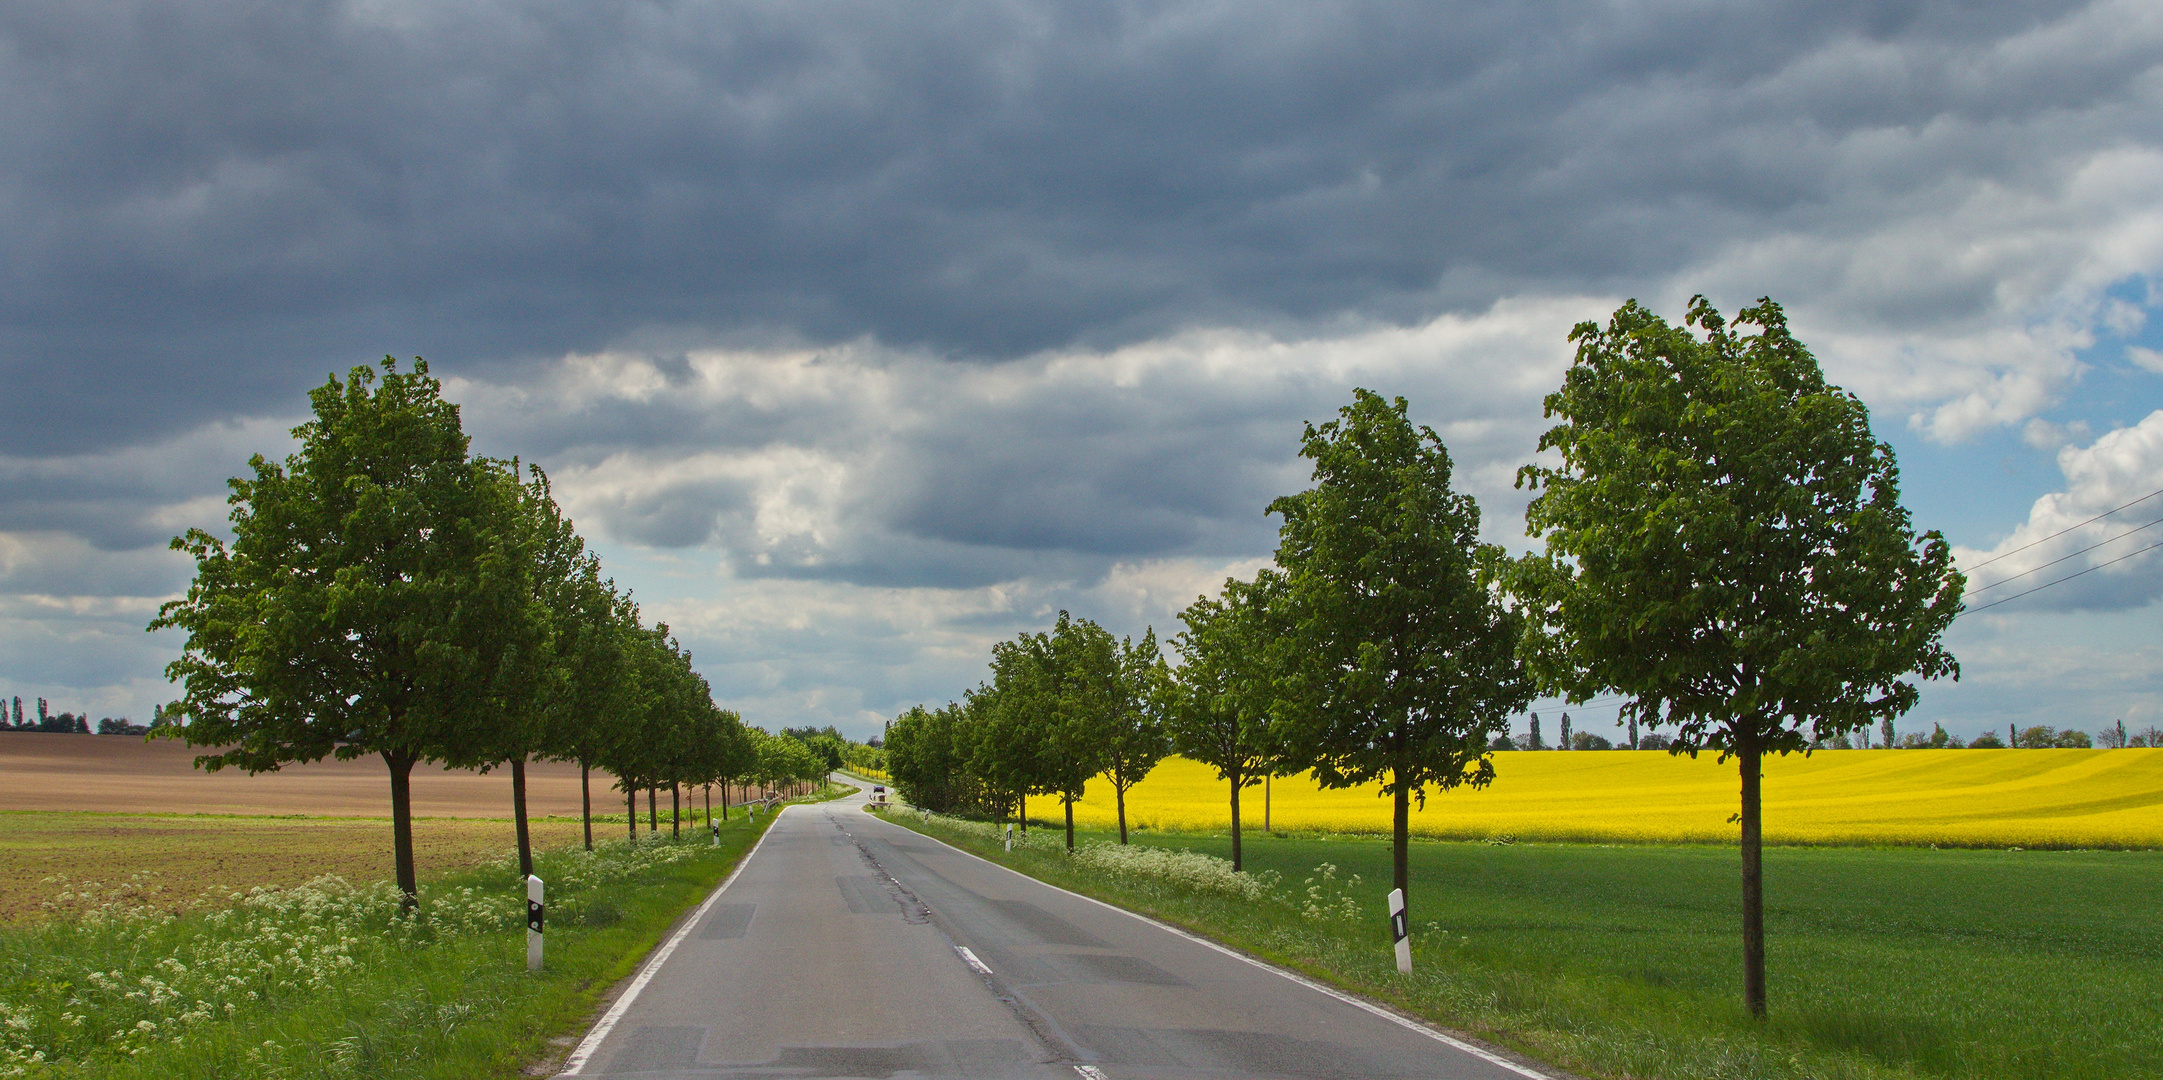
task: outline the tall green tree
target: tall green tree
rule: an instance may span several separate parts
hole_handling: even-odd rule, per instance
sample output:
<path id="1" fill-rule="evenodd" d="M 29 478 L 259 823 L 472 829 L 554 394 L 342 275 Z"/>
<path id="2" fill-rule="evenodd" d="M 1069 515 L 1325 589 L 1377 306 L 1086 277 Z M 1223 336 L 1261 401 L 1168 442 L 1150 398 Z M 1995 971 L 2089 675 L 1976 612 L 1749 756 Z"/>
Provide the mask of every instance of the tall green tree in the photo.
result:
<path id="1" fill-rule="evenodd" d="M 939 813 L 947 813 L 974 803 L 973 776 L 968 767 L 968 735 L 960 704 L 950 704 L 934 711 L 915 706 L 896 717 L 886 734 L 887 768 L 899 793 L 909 804 Z"/>
<path id="2" fill-rule="evenodd" d="M 576 762 L 580 768 L 583 834 L 587 851 L 594 845 L 590 774 L 608 756 L 611 742 L 623 738 L 628 715 L 638 702 L 638 672 L 631 655 L 640 634 L 638 605 L 600 576 L 598 561 L 589 559 L 569 583 L 555 611 L 558 619 L 557 648 L 567 682 L 560 697 L 552 702 L 550 757 Z"/>
<path id="3" fill-rule="evenodd" d="M 965 696 L 966 715 L 970 722 L 970 769 L 981 779 L 997 812 L 1011 807 L 1026 832 L 1026 797 L 1053 790 L 1053 756 L 1057 749 L 1054 711 L 1059 689 L 1050 635 L 1025 633 L 993 646 L 991 680 Z"/>
<path id="4" fill-rule="evenodd" d="M 1109 713 L 1099 751 L 1102 774 L 1114 789 L 1120 844 L 1128 843 L 1127 793 L 1172 752 L 1171 739 L 1165 720 L 1166 686 L 1171 676 L 1151 628 L 1139 642 L 1123 638 L 1118 647 L 1116 679 L 1108 704 Z"/>
<path id="5" fill-rule="evenodd" d="M 1714 751 L 1739 763 L 1745 1006 L 1755 1015 L 1765 1014 L 1761 785 L 1763 758 L 1860 731 L 1912 708 L 1919 694 L 1912 678 L 1958 677 L 1958 666 L 1939 639 L 1959 610 L 1964 581 L 1937 532 L 1917 536 L 1899 500 L 1894 452 L 1872 436 L 1864 403 L 1825 380 L 1814 357 L 1790 333 L 1781 308 L 1768 299 L 1737 314 L 1738 333 L 1700 296 L 1677 328 L 1632 301 L 1614 313 L 1605 329 L 1590 321 L 1571 330 L 1577 354 L 1561 388 L 1546 399 L 1546 414 L 1560 420 L 1538 444 L 1559 454 L 1560 465 L 1525 467 L 1519 482 L 1538 491 L 1527 511 L 1528 534 L 1545 540 L 1545 550 L 1518 562 L 1510 585 L 1530 616 L 1523 649 L 1543 687 L 1578 702 L 1606 692 L 1629 695 L 1624 715 L 1675 731 L 1672 753 Z"/>
<path id="6" fill-rule="evenodd" d="M 548 756 L 566 740 L 564 706 L 571 685 L 570 668 L 559 650 L 564 641 L 566 595 L 586 559 L 583 542 L 552 500 L 546 476 L 536 466 L 530 484 L 524 481 L 516 462 L 480 462 L 497 510 L 486 517 L 495 536 L 491 570 L 525 595 L 522 616 L 499 627 L 495 663 L 482 675 L 487 700 L 482 713 L 473 717 L 471 736 L 445 753 L 445 765 L 487 772 L 506 764 L 511 774 L 514 829 L 521 876 L 531 876 L 533 867 L 526 789 L 526 766 L 529 760 Z"/>
<path id="7" fill-rule="evenodd" d="M 1279 703 L 1274 681 L 1290 648 L 1271 616 L 1283 609 L 1284 577 L 1266 569 L 1253 582 L 1227 581 L 1221 599 L 1199 598 L 1180 614 L 1187 628 L 1172 641 L 1183 662 L 1160 687 L 1165 730 L 1174 749 L 1184 756 L 1214 768 L 1219 778 L 1228 781 L 1233 869 L 1243 869 L 1242 792 L 1280 770 L 1287 753 L 1275 723 Z"/>
<path id="8" fill-rule="evenodd" d="M 254 475 L 230 481 L 232 544 L 195 529 L 172 542 L 196 560 L 196 574 L 184 598 L 164 604 L 149 629 L 179 628 L 189 635 L 183 654 L 166 669 L 185 695 L 166 709 L 187 721 L 160 733 L 219 751 L 197 757 L 198 767 L 273 771 L 295 762 L 380 755 L 390 775 L 396 877 L 410 904 L 415 896 L 409 774 L 416 763 L 462 755 L 477 738 L 505 652 L 524 633 L 531 593 L 502 521 L 500 468 L 471 459 L 458 414 L 420 360 L 406 373 L 387 357 L 379 371 L 363 366 L 310 392 L 314 418 L 293 430 L 301 447 L 280 465 L 258 455 L 249 462 Z"/>
<path id="9" fill-rule="evenodd" d="M 1046 642 L 1042 688 L 1047 694 L 1035 706 L 1043 716 L 1045 739 L 1040 789 L 1059 798 L 1064 812 L 1065 844 L 1070 853 L 1074 847 L 1074 804 L 1083 797 L 1088 781 L 1106 769 L 1106 747 L 1118 733 L 1127 705 L 1119 644 L 1100 624 L 1061 611 Z"/>
<path id="10" fill-rule="evenodd" d="M 1326 789 L 1380 782 L 1381 794 L 1392 799 L 1394 883 L 1409 899 L 1408 848 L 1410 806 L 1433 789 L 1486 785 L 1495 774 L 1489 752 L 1492 736 L 1531 700 L 1531 685 L 1514 653 L 1522 621 L 1503 606 L 1488 577 L 1501 551 L 1478 540 L 1479 510 L 1471 496 L 1451 491 L 1452 461 L 1437 434 L 1408 420 L 1406 402 L 1361 389 L 1336 420 L 1306 429 L 1301 455 L 1313 461 L 1314 488 L 1273 501 L 1269 511 L 1283 516 L 1276 561 L 1285 572 L 1284 622 L 1295 645 L 1281 686 L 1287 742 L 1311 753 L 1315 779 Z"/>

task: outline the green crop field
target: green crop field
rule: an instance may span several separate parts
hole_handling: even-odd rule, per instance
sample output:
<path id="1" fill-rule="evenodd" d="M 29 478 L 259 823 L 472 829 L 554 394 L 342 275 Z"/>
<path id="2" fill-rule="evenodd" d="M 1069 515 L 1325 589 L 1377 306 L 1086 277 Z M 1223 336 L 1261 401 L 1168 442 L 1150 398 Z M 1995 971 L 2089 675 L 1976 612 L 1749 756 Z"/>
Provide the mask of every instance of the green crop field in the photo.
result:
<path id="1" fill-rule="evenodd" d="M 895 819 L 1047 880 L 1144 911 L 1586 1076 L 1647 1078 L 1851 1078 L 1909 1076 L 2068 1080 L 2163 1076 L 2163 939 L 2157 936 L 2163 855 L 2155 852 L 2021 851 L 1782 847 L 1765 853 L 1771 1017 L 1752 1022 L 1740 1008 L 1739 859 L 1732 847 L 1416 842 L 1411 849 L 1415 974 L 1400 978 L 1390 956 L 1382 900 L 1389 886 L 1389 847 L 1383 839 L 1253 837 L 1244 844 L 1248 870 L 1282 878 L 1260 903 L 1089 869 L 1054 848 L 1055 829 L 1032 830 L 1030 846 L 1005 856 L 977 833 L 902 814 Z M 1140 832 L 1136 843 L 1229 856 L 1225 836 Z M 1329 914 L 1353 874 L 1356 915 Z"/>

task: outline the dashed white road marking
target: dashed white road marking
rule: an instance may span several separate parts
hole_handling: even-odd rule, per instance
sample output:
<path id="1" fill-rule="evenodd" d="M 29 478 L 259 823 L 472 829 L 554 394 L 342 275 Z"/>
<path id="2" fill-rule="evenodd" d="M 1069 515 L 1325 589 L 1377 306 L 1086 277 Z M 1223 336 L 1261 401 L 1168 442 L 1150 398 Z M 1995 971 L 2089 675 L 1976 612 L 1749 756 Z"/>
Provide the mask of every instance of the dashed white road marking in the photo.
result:
<path id="1" fill-rule="evenodd" d="M 963 946 L 956 946 L 957 952 L 972 969 L 983 975 L 992 975 L 993 971 L 968 948 Z"/>
<path id="2" fill-rule="evenodd" d="M 1354 1007 L 1400 1027 L 1507 1070 L 1529 1080 L 1554 1080 L 1546 1074 L 1438 1030 L 1411 1018 L 1284 968 L 1278 967 L 1173 925 L 1032 877 L 964 850 L 928 834 L 915 833 L 921 837 L 1033 883 L 1074 897 L 1149 925 Z M 965 948 L 961 950 L 973 965 L 988 974 Z"/>
<path id="3" fill-rule="evenodd" d="M 1083 1080 L 1108 1080 L 1105 1074 L 1095 1066 L 1083 1064 L 1077 1064 L 1072 1067 Z"/>

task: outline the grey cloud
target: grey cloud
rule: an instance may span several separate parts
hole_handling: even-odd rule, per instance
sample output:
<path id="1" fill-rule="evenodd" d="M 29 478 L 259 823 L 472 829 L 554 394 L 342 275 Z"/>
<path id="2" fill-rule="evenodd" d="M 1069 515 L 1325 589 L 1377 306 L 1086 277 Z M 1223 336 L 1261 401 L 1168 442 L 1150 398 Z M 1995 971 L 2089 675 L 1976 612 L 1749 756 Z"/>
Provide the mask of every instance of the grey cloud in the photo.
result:
<path id="1" fill-rule="evenodd" d="M 1877 218 L 1966 182 L 2018 182 L 2041 159 L 2157 134 L 2138 83 L 2157 61 L 2153 34 L 2124 32 L 2064 63 L 2034 31 L 2076 16 L 2071 4 L 1525 5 L 963 3 L 946 6 L 501 3 L 488 5 L 144 3 L 19 3 L 0 16 L 0 214 L 0 395 L 42 401 L 55 422 L 26 438 L 56 452 L 69 432 L 137 439 L 288 401 L 327 371 L 391 351 L 502 379 L 536 357 L 599 347 L 654 328 L 881 341 L 963 359 L 1002 359 L 1060 346 L 1107 347 L 1197 324 L 1297 326 L 1350 313 L 1403 321 L 1484 304 L 1534 281 L 1549 291 L 1634 289 L 1773 225 Z M 1940 309 L 1967 310 L 1990 300 L 1972 289 L 1932 299 Z"/>

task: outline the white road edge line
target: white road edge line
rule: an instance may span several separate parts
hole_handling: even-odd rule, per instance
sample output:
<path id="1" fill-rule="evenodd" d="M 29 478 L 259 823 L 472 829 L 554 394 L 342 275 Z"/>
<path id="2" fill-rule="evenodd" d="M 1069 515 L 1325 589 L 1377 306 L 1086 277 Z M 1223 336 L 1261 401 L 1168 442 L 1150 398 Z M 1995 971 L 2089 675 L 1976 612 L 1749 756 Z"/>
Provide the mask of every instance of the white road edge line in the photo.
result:
<path id="1" fill-rule="evenodd" d="M 968 948 L 963 946 L 956 946 L 957 951 L 967 964 L 978 973 L 989 976 L 993 974 L 992 970 Z"/>
<path id="2" fill-rule="evenodd" d="M 778 821 L 777 813 L 758 840 L 726 879 L 709 895 L 692 916 L 647 962 L 624 991 L 568 1057 L 557 1076 L 578 1076 L 613 1028 L 622 1018 L 651 979 L 693 929 L 700 924 L 711 907 L 751 862 Z M 783 812 L 794 807 L 784 807 Z"/>
<path id="3" fill-rule="evenodd" d="M 928 834 L 915 833 L 959 853 L 1033 882 L 1129 917 L 1286 979 L 1470 1055 L 1506 1069 L 1530 1080 L 1555 1080 L 1548 1075 L 1456 1038 L 1391 1010 L 1318 982 L 1292 971 L 1260 960 L 1180 928 L 1097 899 L 1040 880 L 966 851 Z"/>
<path id="4" fill-rule="evenodd" d="M 1085 1080 L 1108 1080 L 1105 1074 L 1093 1065 L 1079 1064 L 1073 1066 L 1076 1073 Z"/>

